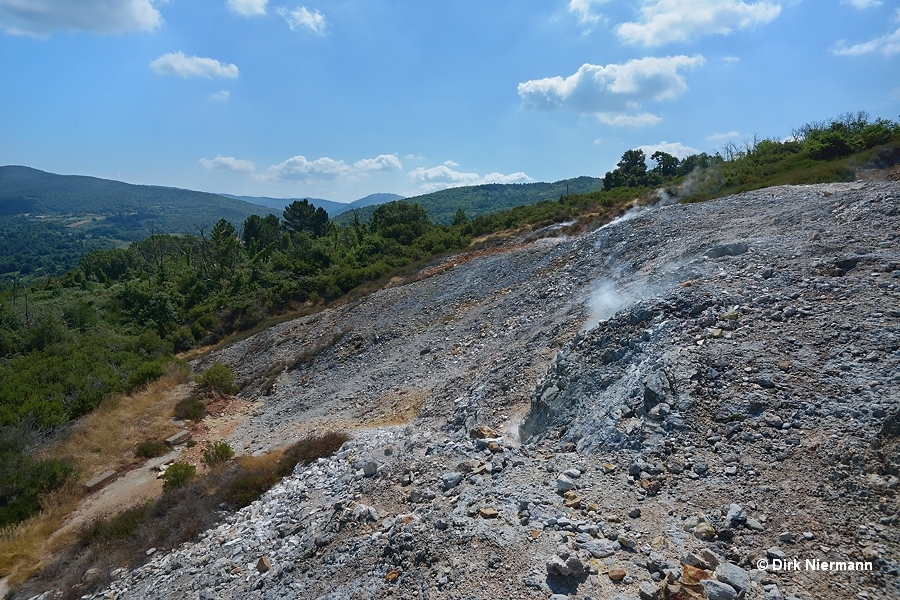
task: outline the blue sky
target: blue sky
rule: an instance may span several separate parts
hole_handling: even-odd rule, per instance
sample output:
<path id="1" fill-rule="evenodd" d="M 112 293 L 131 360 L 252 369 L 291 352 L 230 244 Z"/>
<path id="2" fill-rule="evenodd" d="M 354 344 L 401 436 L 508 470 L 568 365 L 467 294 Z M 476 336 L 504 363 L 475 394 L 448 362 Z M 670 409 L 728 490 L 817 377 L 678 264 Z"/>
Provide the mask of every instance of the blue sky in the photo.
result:
<path id="1" fill-rule="evenodd" d="M 377 191 L 413 195 L 451 186 L 496 182 L 553 181 L 581 175 L 602 177 L 629 148 L 662 149 L 678 156 L 717 149 L 753 136 L 784 138 L 797 126 L 853 110 L 896 120 L 900 114 L 900 8 L 894 0 L 650 0 L 627 2 L 604 0 L 459 0 L 447 3 L 395 0 L 281 2 L 277 0 L 0 0 L 0 164 L 20 164 L 54 172 L 244 195 L 323 198 L 347 202 Z"/>

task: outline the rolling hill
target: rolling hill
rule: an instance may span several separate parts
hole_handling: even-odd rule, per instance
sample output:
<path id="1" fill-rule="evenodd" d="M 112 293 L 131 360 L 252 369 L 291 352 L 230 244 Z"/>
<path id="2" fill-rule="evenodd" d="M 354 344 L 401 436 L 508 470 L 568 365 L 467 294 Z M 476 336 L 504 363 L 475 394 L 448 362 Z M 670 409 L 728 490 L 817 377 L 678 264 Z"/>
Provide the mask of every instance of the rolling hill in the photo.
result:
<path id="1" fill-rule="evenodd" d="M 345 203 L 316 198 L 281 198 L 246 196 L 238 196 L 227 194 L 220 194 L 225 197 L 236 199 L 270 208 L 274 214 L 280 217 L 285 207 L 295 200 L 305 199 L 315 206 L 323 208 L 333 218 L 348 211 L 388 202 L 404 198 L 400 195 L 388 193 L 374 193 L 349 203 Z"/>
<path id="2" fill-rule="evenodd" d="M 457 210 L 462 209 L 469 218 L 479 215 L 492 213 L 522 205 L 531 205 L 542 201 L 556 199 L 567 194 L 581 194 L 597 191 L 603 188 L 602 179 L 584 176 L 550 183 L 502 184 L 489 184 L 451 188 L 423 195 L 407 198 L 407 202 L 416 203 L 425 208 L 431 221 L 445 225 L 451 223 Z M 360 220 L 367 221 L 378 206 L 359 207 L 356 214 Z M 345 225 L 352 222 L 353 214 L 349 211 L 334 219 L 338 224 Z"/>
<path id="3" fill-rule="evenodd" d="M 199 230 L 209 230 L 218 219 L 225 218 L 238 226 L 251 214 L 266 215 L 269 211 L 257 205 L 213 194 L 167 187 L 132 184 L 86 176 L 58 175 L 23 166 L 1 166 L 0 171 L 0 274 L 16 273 L 27 276 L 55 275 L 74 267 L 81 256 L 87 252 L 145 238 L 153 232 L 178 233 L 195 233 Z"/>

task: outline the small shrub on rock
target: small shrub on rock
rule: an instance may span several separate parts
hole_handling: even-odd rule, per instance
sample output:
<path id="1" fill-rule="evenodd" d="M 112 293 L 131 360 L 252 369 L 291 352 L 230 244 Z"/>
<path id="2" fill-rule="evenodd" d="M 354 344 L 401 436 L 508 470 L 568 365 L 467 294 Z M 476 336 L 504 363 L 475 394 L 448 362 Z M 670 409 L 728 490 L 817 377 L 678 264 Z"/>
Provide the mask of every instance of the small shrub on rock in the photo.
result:
<path id="1" fill-rule="evenodd" d="M 203 453 L 203 462 L 211 467 L 228 461 L 234 456 L 234 452 L 228 443 L 221 441 L 216 441 Z"/>
<path id="2" fill-rule="evenodd" d="M 184 462 L 175 462 L 167 468 L 163 476 L 164 483 L 163 490 L 169 490 L 182 487 L 196 474 L 196 467 Z"/>
<path id="3" fill-rule="evenodd" d="M 206 406 L 201 400 L 192 396 L 191 397 L 182 399 L 176 403 L 173 414 L 176 419 L 199 421 L 203 419 L 206 415 Z"/>
<path id="4" fill-rule="evenodd" d="M 224 394 L 232 394 L 237 391 L 236 380 L 236 375 L 232 370 L 223 364 L 215 361 L 211 366 L 202 373 L 198 379 L 198 383 L 201 389 Z"/>
<path id="5" fill-rule="evenodd" d="M 169 449 L 164 442 L 157 440 L 151 440 L 139 443 L 135 450 L 135 456 L 148 459 L 164 455 L 169 451 Z"/>
<path id="6" fill-rule="evenodd" d="M 308 437 L 295 443 L 287 449 L 277 463 L 276 470 L 278 477 L 284 477 L 291 474 L 296 465 L 301 463 L 307 465 L 319 458 L 329 456 L 338 450 L 350 438 L 345 432 L 329 432 L 323 434 Z"/>

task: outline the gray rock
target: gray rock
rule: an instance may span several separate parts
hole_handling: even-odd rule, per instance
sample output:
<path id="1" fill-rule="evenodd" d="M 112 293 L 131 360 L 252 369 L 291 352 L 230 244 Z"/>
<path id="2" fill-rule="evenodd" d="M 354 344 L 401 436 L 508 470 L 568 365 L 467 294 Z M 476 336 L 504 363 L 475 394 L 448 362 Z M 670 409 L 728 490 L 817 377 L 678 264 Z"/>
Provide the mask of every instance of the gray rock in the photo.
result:
<path id="1" fill-rule="evenodd" d="M 736 590 L 728 584 L 713 580 L 704 580 L 699 583 L 702 585 L 705 597 L 708 600 L 736 600 L 738 594 Z"/>
<path id="2" fill-rule="evenodd" d="M 764 600 L 783 600 L 783 596 L 780 590 L 776 584 L 769 584 L 764 586 Z"/>
<path id="3" fill-rule="evenodd" d="M 716 578 L 720 581 L 729 585 L 736 589 L 739 593 L 746 592 L 750 586 L 750 576 L 748 572 L 742 568 L 729 562 L 724 562 L 717 567 L 715 572 Z"/>
<path id="4" fill-rule="evenodd" d="M 730 504 L 729 509 L 726 515 L 725 520 L 726 526 L 731 527 L 736 527 L 747 522 L 747 517 L 745 511 L 740 505 L 732 503 L 734 504 Z"/>
<path id="5" fill-rule="evenodd" d="M 569 477 L 564 474 L 560 474 L 557 479 L 556 486 L 558 491 L 563 492 L 575 489 L 576 485 Z"/>
<path id="6" fill-rule="evenodd" d="M 446 491 L 456 487 L 460 483 L 463 478 L 463 473 L 456 471 L 447 473 L 442 476 L 442 489 Z"/>
<path id="7" fill-rule="evenodd" d="M 365 477 L 372 477 L 378 472 L 379 465 L 376 461 L 370 460 L 366 461 L 362 468 L 363 473 Z"/>
<path id="8" fill-rule="evenodd" d="M 615 544 L 605 540 L 598 540 L 594 541 L 590 541 L 580 545 L 581 547 L 595 558 L 606 558 L 614 554 L 617 548 Z"/>
<path id="9" fill-rule="evenodd" d="M 651 582 L 647 581 L 642 581 L 639 587 L 639 596 L 640 600 L 656 600 L 658 591 L 657 585 Z"/>

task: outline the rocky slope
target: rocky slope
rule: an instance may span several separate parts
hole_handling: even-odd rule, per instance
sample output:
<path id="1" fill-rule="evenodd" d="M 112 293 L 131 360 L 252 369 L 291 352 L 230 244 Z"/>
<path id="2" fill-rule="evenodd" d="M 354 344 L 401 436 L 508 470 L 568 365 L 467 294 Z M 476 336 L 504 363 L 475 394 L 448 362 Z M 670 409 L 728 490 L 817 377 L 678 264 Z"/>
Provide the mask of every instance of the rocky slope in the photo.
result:
<path id="1" fill-rule="evenodd" d="M 210 357 L 235 367 L 254 413 L 228 440 L 244 452 L 263 452 L 321 428 L 348 428 L 354 437 L 338 454 L 297 472 L 198 541 L 123 573 L 96 598 L 749 598 L 900 598 L 900 542 L 897 491 L 900 456 L 900 183 L 870 182 L 772 188 L 705 203 L 646 210 L 593 232 L 570 238 L 555 230 L 438 264 L 414 281 L 400 281 L 363 300 L 267 330 Z"/>

